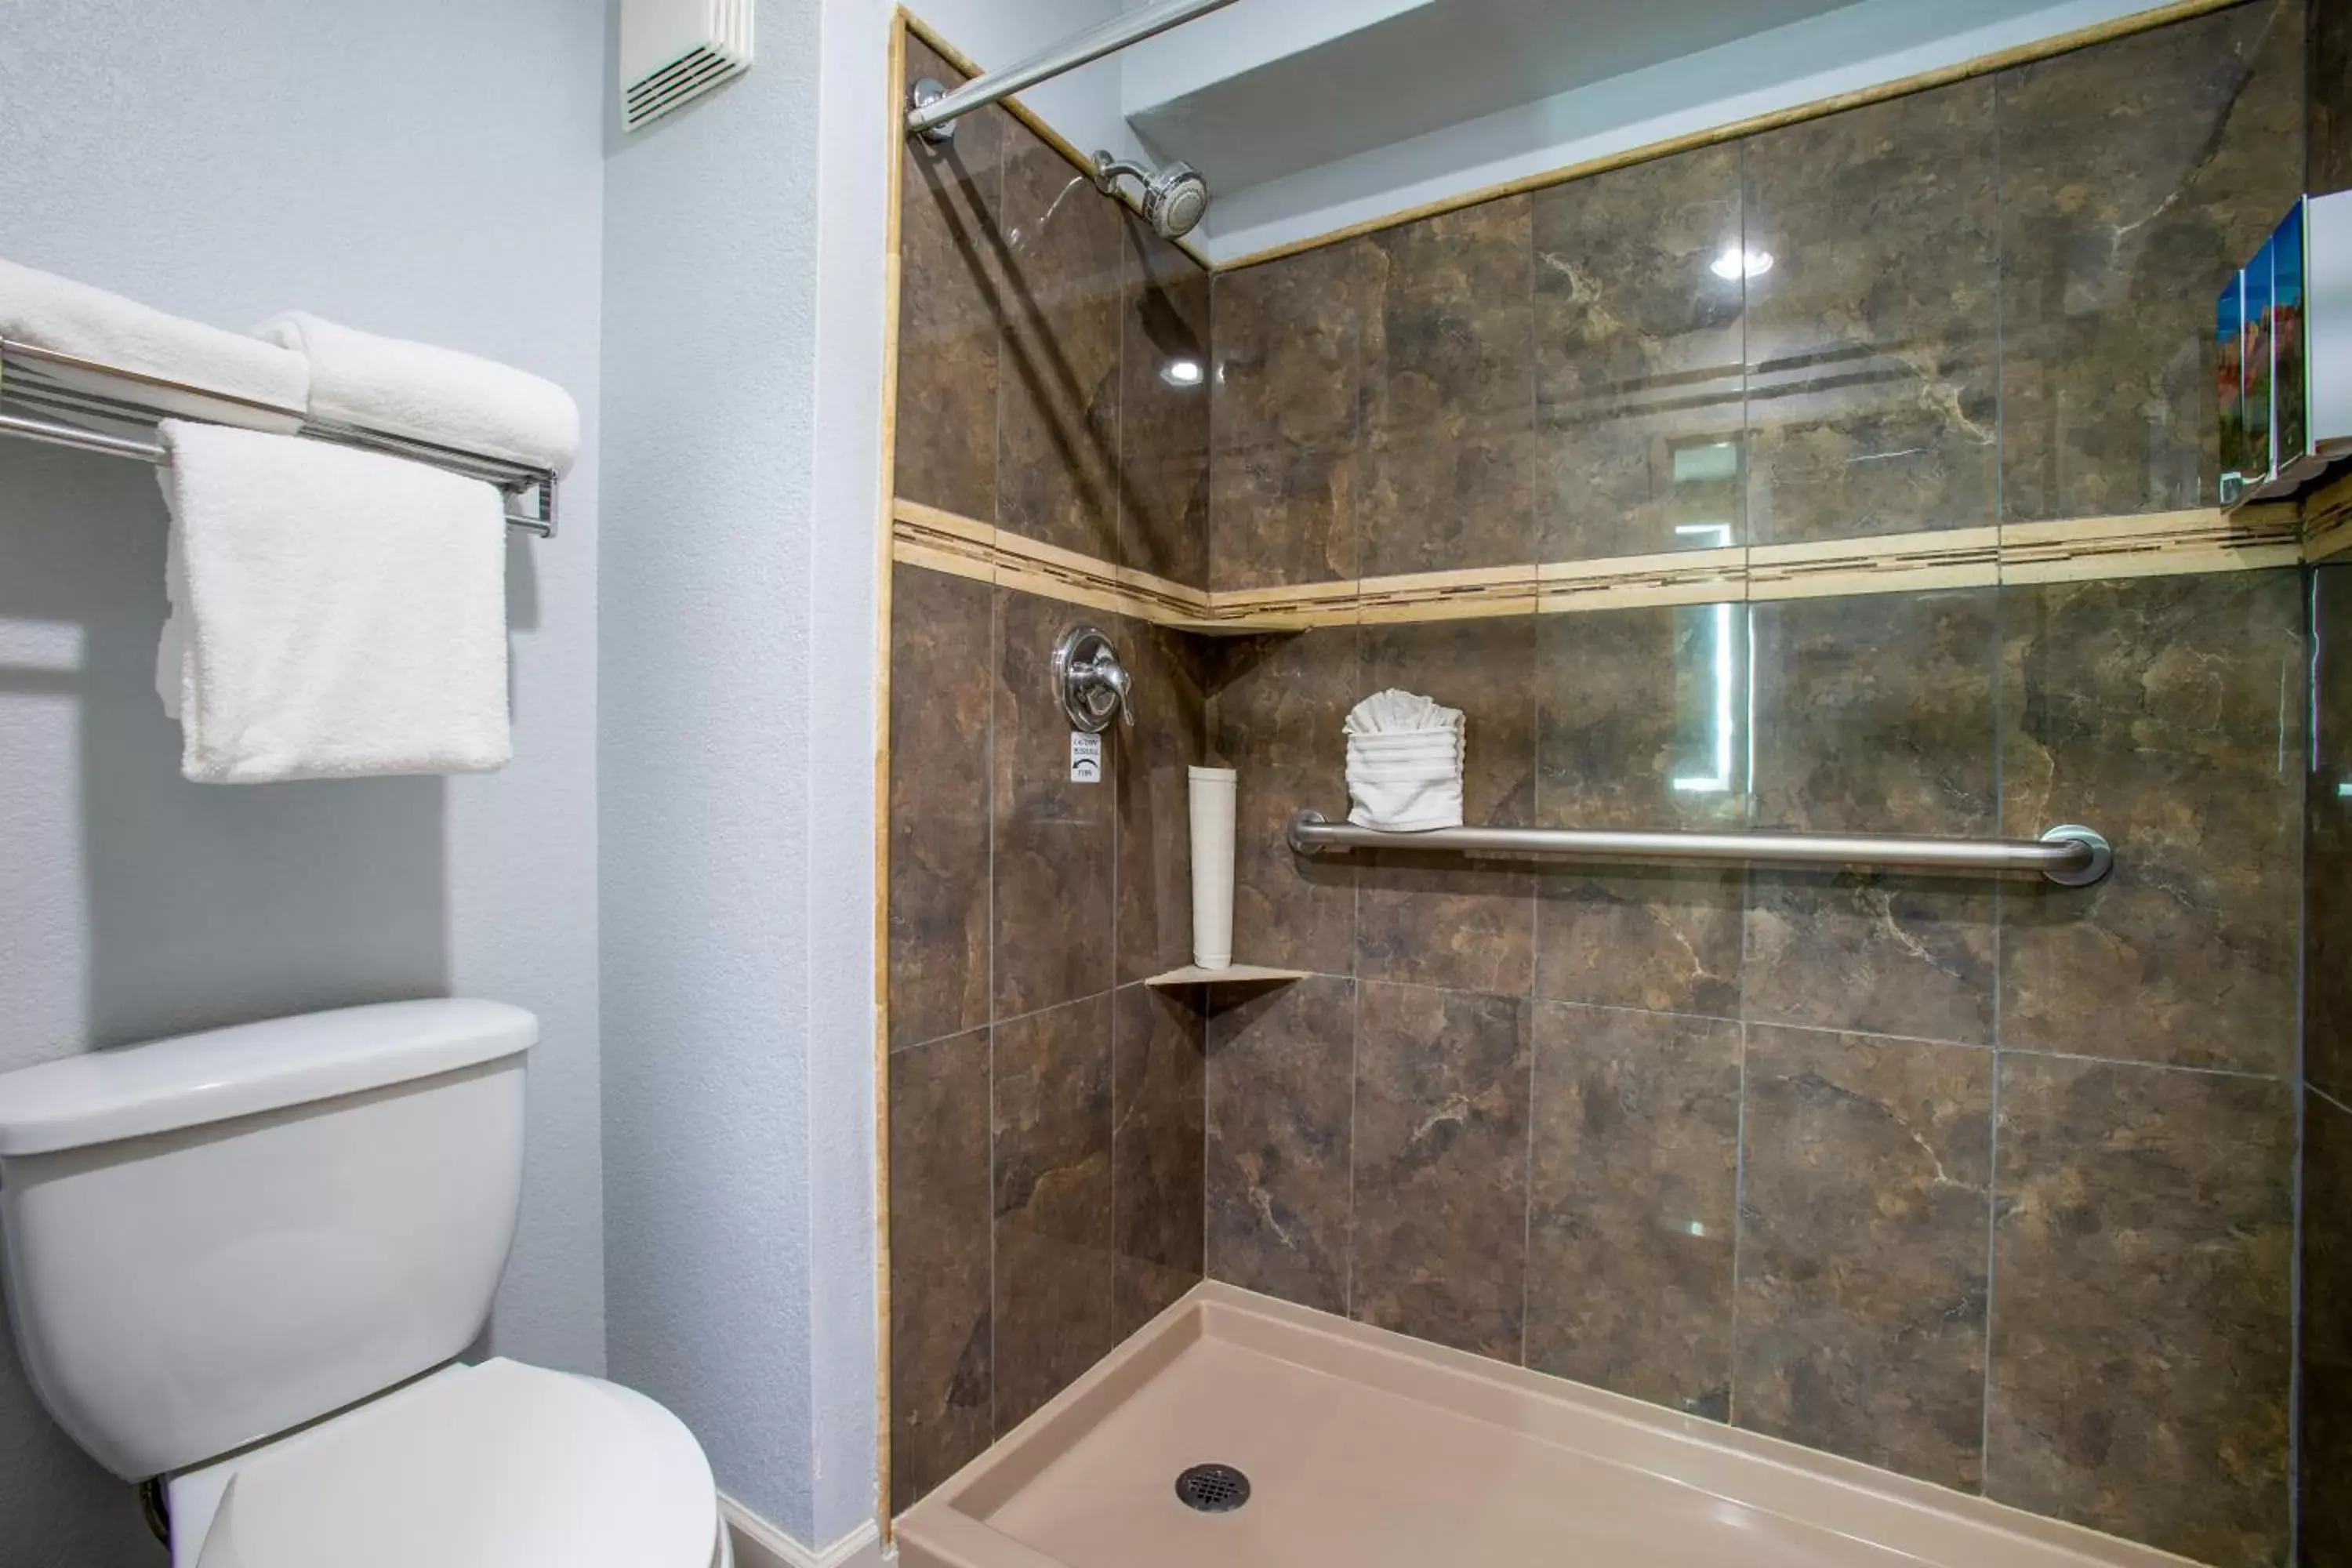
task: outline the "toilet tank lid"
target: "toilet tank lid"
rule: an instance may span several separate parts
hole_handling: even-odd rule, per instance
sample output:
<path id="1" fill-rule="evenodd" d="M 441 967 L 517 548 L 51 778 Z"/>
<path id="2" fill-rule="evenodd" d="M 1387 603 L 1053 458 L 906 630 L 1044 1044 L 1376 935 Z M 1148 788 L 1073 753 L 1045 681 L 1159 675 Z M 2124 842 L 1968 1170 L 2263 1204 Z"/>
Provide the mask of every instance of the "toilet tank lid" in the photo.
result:
<path id="1" fill-rule="evenodd" d="M 425 1078 L 522 1053 L 538 1039 L 538 1019 L 525 1009 L 493 1001 L 453 998 L 386 1003 L 289 1016 L 163 1039 L 140 1046 L 94 1051 L 0 1075 L 0 1157 L 45 1153 L 200 1125 Z"/>

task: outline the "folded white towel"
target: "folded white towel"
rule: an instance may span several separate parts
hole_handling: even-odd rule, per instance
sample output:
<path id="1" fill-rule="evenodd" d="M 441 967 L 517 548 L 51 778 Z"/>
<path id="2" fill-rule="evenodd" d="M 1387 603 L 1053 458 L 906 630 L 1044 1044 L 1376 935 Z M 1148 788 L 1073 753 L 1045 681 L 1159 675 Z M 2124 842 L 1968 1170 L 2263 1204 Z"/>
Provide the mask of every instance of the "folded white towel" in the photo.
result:
<path id="1" fill-rule="evenodd" d="M 307 354 L 310 366 L 310 415 L 315 422 L 355 426 L 461 450 L 496 456 L 560 474 L 569 469 L 579 450 L 580 421 L 577 405 L 562 387 L 541 377 L 461 352 L 366 333 L 301 312 L 289 312 L 261 324 L 255 335 Z"/>
<path id="2" fill-rule="evenodd" d="M 1350 761 L 1381 763 L 1458 760 L 1463 752 L 1463 739 L 1459 731 L 1437 731 L 1402 734 L 1381 734 L 1348 737 L 1348 754 Z"/>
<path id="3" fill-rule="evenodd" d="M 1349 780 L 1351 805 L 1349 820 L 1355 825 L 1399 832 L 1417 832 L 1464 825 L 1462 782 L 1459 776 L 1398 782 L 1362 781 L 1351 773 Z"/>
<path id="4" fill-rule="evenodd" d="M 290 432 L 300 425 L 308 400 L 309 366 L 302 355 L 287 348 L 172 315 L 89 285 L 0 259 L 0 338 L 146 375 L 196 386 L 235 402 L 193 399 L 150 387 L 142 395 L 169 411 L 251 428 Z M 42 374 L 69 386 L 102 390 L 102 380 L 46 366 Z"/>
<path id="5" fill-rule="evenodd" d="M 174 608 L 159 653 L 158 688 L 184 727 L 183 773 L 193 781 L 216 783 L 493 770 L 509 759 L 502 501 L 491 486 L 417 464 L 316 441 L 167 420 L 160 427 L 173 460 L 160 475 L 173 520 L 169 593 Z"/>
<path id="6" fill-rule="evenodd" d="M 1349 820 L 1357 825 L 1393 831 L 1420 831 L 1462 826 L 1465 723 L 1461 710 L 1443 707 L 1426 697 L 1391 689 L 1359 702 L 1347 720 L 1347 779 L 1351 803 Z"/>
<path id="7" fill-rule="evenodd" d="M 1356 736 L 1443 730 L 1462 731 L 1465 722 L 1462 711 L 1440 706 L 1433 699 L 1391 688 L 1364 700 L 1352 708 L 1344 726 L 1347 734 Z"/>

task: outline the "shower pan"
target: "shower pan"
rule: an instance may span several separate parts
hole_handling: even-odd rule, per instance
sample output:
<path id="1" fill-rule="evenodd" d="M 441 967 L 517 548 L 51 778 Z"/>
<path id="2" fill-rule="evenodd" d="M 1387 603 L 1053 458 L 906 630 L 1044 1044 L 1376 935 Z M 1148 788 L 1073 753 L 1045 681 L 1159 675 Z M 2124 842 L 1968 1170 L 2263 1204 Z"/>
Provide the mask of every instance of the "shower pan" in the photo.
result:
<path id="1" fill-rule="evenodd" d="M 1392 1568 L 1468 1563 L 1642 1563 L 1649 1568 L 2179 1568 L 2178 1557 L 1876 1468 L 1213 1283 L 1203 1283 L 900 1520 L 898 1539 L 905 1568 L 1288 1568 L 1306 1561 Z"/>

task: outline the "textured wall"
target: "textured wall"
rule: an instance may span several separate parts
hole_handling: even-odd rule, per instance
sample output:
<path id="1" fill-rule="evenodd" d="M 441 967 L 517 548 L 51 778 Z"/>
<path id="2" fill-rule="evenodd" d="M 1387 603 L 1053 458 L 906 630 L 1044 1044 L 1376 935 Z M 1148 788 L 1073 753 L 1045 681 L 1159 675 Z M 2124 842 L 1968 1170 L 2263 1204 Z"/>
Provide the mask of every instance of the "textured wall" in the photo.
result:
<path id="1" fill-rule="evenodd" d="M 759 66 L 710 98 L 608 148 L 604 314 L 613 568 L 602 603 L 604 837 L 605 1023 L 606 1276 L 613 1375 L 663 1400 L 698 1433 L 723 1489 L 800 1540 L 821 1548 L 872 1516 L 874 1464 L 869 817 L 879 296 L 864 293 L 881 244 L 882 9 L 779 0 L 759 8 Z"/>
<path id="2" fill-rule="evenodd" d="M 1189 874 L 1181 852 L 1186 763 L 1201 759 L 1202 711 L 1193 650 L 1150 626 L 976 580 L 901 564 L 895 573 L 892 639 L 890 934 L 894 1507 L 903 1508 L 1025 1416 L 1200 1275 L 1202 1016 L 1196 995 L 1150 991 L 1139 981 L 1190 961 Z M 1208 279 L 1010 117 L 992 110 L 967 119 L 944 152 L 910 143 L 905 156 L 897 494 L 1107 561 L 1198 582 L 1205 567 L 1206 387 L 1162 377 L 1172 362 L 1206 363 Z M 1066 627 L 1100 623 L 1136 675 L 1136 727 L 1108 733 L 1104 784 L 1067 783 L 1067 722 L 1048 689 L 1047 660 Z M 918 43 L 909 72 L 949 73 Z"/>
<path id="3" fill-rule="evenodd" d="M 1318 630 L 1235 648 L 1210 675 L 1210 747 L 1243 773 L 1236 954 L 1318 976 L 1210 1017 L 1206 1261 L 1211 1275 L 2231 1564 L 2280 1562 L 2286 1549 L 2304 635 L 2297 574 L 2283 570 Z M 2295 196 L 2304 66 L 2300 5 L 2268 0 L 2074 56 L 1399 227 L 1217 279 L 1210 581 L 1223 588 L 2210 506 L 2209 298 Z M 1340 805 L 1339 722 L 1354 700 L 1395 683 L 1468 711 L 1470 820 L 1599 827 L 1738 826 L 2019 836 L 2086 820 L 2119 843 L 2118 871 L 2095 891 L 1887 876 L 1502 868 L 1384 856 L 1303 863 L 1281 846 L 1284 816 Z M 1738 247 L 1775 257 L 1743 287 L 1706 265 Z"/>
<path id="4" fill-rule="evenodd" d="M 604 1362 L 598 1094 L 595 853 L 599 140 L 605 70 L 598 20 L 556 0 L 368 7 L 205 0 L 184 5 L 15 6 L 0 16 L 0 253 L 233 329 L 292 306 L 501 358 L 562 381 L 583 405 L 588 453 L 563 489 L 564 534 L 510 552 L 517 760 L 498 776 L 217 788 L 177 777 L 177 739 L 150 686 L 163 595 L 164 518 L 152 474 L 133 465 L 12 445 L 0 451 L 0 1067 L 206 1024 L 365 1000 L 455 991 L 499 997 L 538 1011 L 546 1034 L 532 1060 L 525 1215 L 490 1333 L 492 1348 L 554 1366 L 597 1372 Z M 0 1351 L 0 1563 L 106 1565 L 160 1562 L 128 1489 L 100 1474 L 51 1426 Z"/>

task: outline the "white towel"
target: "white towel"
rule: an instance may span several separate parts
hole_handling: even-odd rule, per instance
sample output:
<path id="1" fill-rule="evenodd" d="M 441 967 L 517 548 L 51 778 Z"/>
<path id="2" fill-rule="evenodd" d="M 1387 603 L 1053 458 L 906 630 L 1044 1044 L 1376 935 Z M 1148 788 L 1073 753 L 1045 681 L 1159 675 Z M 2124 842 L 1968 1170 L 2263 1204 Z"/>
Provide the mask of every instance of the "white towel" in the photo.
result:
<path id="1" fill-rule="evenodd" d="M 0 259 L 0 337 L 141 374 L 197 386 L 237 402 L 229 404 L 191 399 L 150 387 L 142 395 L 167 410 L 251 428 L 289 432 L 299 426 L 309 399 L 309 366 L 302 355 L 287 348 L 172 315 L 91 286 Z M 64 368 L 44 372 L 68 385 L 103 391 L 102 378 L 85 377 Z"/>
<path id="2" fill-rule="evenodd" d="M 1443 707 L 1426 697 L 1391 689 L 1362 700 L 1347 719 L 1347 778 L 1351 803 L 1349 820 L 1359 826 L 1404 833 L 1462 826 L 1465 721 L 1461 710 Z"/>
<path id="3" fill-rule="evenodd" d="M 495 456 L 561 474 L 570 468 L 581 443 L 578 405 L 562 387 L 538 376 L 461 352 L 366 333 L 301 312 L 289 312 L 261 324 L 255 335 L 307 354 L 310 364 L 310 415 L 315 422 L 359 426 L 461 450 Z"/>
<path id="4" fill-rule="evenodd" d="M 195 782 L 226 783 L 493 770 L 509 759 L 502 500 L 490 486 L 415 463 L 310 440 L 167 420 L 160 427 L 173 461 L 160 475 L 173 519 L 169 592 L 173 608 L 159 654 L 158 688 L 184 727 L 183 773 Z"/>

